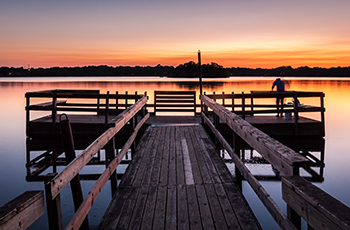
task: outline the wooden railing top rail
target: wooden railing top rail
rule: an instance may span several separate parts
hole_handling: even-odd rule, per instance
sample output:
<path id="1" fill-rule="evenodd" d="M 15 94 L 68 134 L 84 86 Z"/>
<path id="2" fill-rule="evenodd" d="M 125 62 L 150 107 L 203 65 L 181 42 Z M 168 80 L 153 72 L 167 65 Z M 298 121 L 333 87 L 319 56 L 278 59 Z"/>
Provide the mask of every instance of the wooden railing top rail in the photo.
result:
<path id="1" fill-rule="evenodd" d="M 79 172 L 92 158 L 95 154 L 113 138 L 115 134 L 119 132 L 124 125 L 147 103 L 147 98 L 145 95 L 143 98 L 127 109 L 125 110 L 113 119 L 115 126 L 110 128 L 106 131 L 90 145 L 78 156 L 63 170 L 50 181 L 52 197 L 55 198 L 62 190 Z"/>
<path id="2" fill-rule="evenodd" d="M 250 93 L 243 93 L 219 94 L 207 94 L 205 95 L 213 99 L 230 99 L 233 97 L 238 99 L 239 98 L 276 98 L 277 94 L 278 96 L 289 97 L 323 97 L 325 93 L 321 92 L 314 92 L 294 91 L 287 91 L 283 92 L 269 91 L 253 91 Z"/>
<path id="3" fill-rule="evenodd" d="M 228 110 L 224 107 L 218 103 L 214 101 L 207 96 L 201 95 L 201 100 L 204 104 L 212 109 L 214 113 L 218 115 L 231 129 L 256 150 L 267 160 L 275 167 L 284 175 L 289 176 L 294 175 L 299 172 L 299 167 L 309 164 L 310 162 L 308 159 L 302 156 L 261 131 L 250 124 L 237 115 Z M 294 171 L 298 169 L 298 172 Z"/>

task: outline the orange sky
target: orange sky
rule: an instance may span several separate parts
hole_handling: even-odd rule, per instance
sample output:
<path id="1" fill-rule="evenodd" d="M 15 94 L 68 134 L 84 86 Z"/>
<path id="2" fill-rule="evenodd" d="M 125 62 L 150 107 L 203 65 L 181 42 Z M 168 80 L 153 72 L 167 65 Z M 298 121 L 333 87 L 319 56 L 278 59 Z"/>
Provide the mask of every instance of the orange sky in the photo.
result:
<path id="1" fill-rule="evenodd" d="M 33 0 L 33 1 L 0 1 L 0 66 L 25 66 L 38 67 L 104 65 L 114 66 L 125 65 L 135 66 L 156 65 L 177 65 L 192 60 L 197 62 L 197 51 L 202 50 L 202 63 L 215 62 L 226 67 L 257 67 L 268 68 L 289 65 L 293 67 L 305 66 L 316 67 L 350 66 L 350 15 L 348 11 L 350 4 L 349 0 L 336 0 L 330 1 L 310 0 L 306 1 L 296 0 L 291 2 L 276 0 L 257 1 L 253 0 L 242 1 L 216 0 L 189 0 L 169 1 L 151 0 L 142 2 L 134 0 L 125 2 L 113 1 L 62 1 L 52 2 Z"/>

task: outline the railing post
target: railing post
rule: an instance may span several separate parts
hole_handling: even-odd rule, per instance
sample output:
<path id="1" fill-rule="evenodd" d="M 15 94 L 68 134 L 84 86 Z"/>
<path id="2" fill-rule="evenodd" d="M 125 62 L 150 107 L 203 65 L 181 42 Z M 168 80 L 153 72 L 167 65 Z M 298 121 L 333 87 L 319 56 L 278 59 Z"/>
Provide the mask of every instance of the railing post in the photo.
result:
<path id="1" fill-rule="evenodd" d="M 53 127 L 55 127 L 56 123 L 57 107 L 56 108 L 57 104 L 56 106 L 57 100 L 57 96 L 56 92 L 53 92 L 52 95 L 52 119 Z"/>
<path id="2" fill-rule="evenodd" d="M 106 127 L 108 122 L 109 116 L 109 91 L 107 91 L 106 100 L 105 98 L 106 103 L 105 110 L 105 125 Z"/>
<path id="3" fill-rule="evenodd" d="M 232 100 L 231 98 L 232 102 L 232 106 L 231 104 L 232 108 L 231 111 L 234 112 L 235 108 L 235 96 L 233 91 L 231 94 L 232 96 Z"/>
<path id="4" fill-rule="evenodd" d="M 156 116 L 156 109 L 157 95 L 157 91 L 154 91 L 154 116 Z"/>
<path id="5" fill-rule="evenodd" d="M 28 130 L 30 118 L 30 107 L 29 109 L 30 105 L 30 96 L 28 95 L 26 95 L 26 133 L 28 137 Z"/>
<path id="6" fill-rule="evenodd" d="M 119 105 L 119 98 L 118 91 L 116 91 L 116 112 L 118 115 Z"/>
<path id="7" fill-rule="evenodd" d="M 254 109 L 253 96 L 253 92 L 252 90 L 250 95 L 251 99 L 251 102 L 250 100 L 251 108 L 251 116 L 254 116 Z"/>
<path id="8" fill-rule="evenodd" d="M 295 92 L 293 93 L 294 105 L 294 116 L 295 132 L 295 136 L 297 136 L 299 132 L 298 129 L 298 120 L 299 118 L 298 109 L 297 96 Z"/>
<path id="9" fill-rule="evenodd" d="M 321 113 L 321 122 L 322 128 L 321 126 L 322 131 L 321 131 L 322 136 L 325 136 L 325 117 L 324 113 L 325 115 L 324 102 L 324 93 L 322 93 L 320 97 L 320 101 Z"/>
<path id="10" fill-rule="evenodd" d="M 125 109 L 129 108 L 128 107 L 128 91 L 125 91 Z"/>
<path id="11" fill-rule="evenodd" d="M 225 92 L 222 92 L 223 97 L 222 100 L 222 105 L 225 109 L 225 99 L 224 95 L 225 97 Z"/>
<path id="12" fill-rule="evenodd" d="M 243 91 L 242 93 L 242 104 L 241 102 L 242 106 L 241 104 L 242 108 L 242 119 L 245 119 L 245 96 Z"/>
<path id="13" fill-rule="evenodd" d="M 67 114 L 65 120 L 61 120 L 61 119 L 63 115 L 61 116 L 60 117 L 60 122 L 61 134 L 65 153 L 67 164 L 71 162 L 76 158 L 75 149 L 72 131 L 70 122 L 68 119 Z M 75 211 L 77 211 L 84 200 L 80 181 L 80 177 L 78 173 L 77 174 L 70 182 Z M 86 216 L 81 226 L 81 229 L 89 229 L 89 226 L 88 217 Z"/>
<path id="14" fill-rule="evenodd" d="M 194 116 L 196 116 L 196 91 L 194 91 Z"/>
<path id="15" fill-rule="evenodd" d="M 49 228 L 51 230 L 61 230 L 63 229 L 62 212 L 61 207 L 60 194 L 57 195 L 54 199 L 52 198 L 51 187 L 51 183 L 47 182 L 45 182 L 45 194 L 46 200 L 47 212 Z"/>
<path id="16" fill-rule="evenodd" d="M 106 144 L 105 148 L 106 158 L 106 168 L 112 162 L 116 155 L 115 154 L 116 149 L 115 144 L 115 137 L 114 137 Z M 114 195 L 117 190 L 117 175 L 116 170 L 114 170 L 110 178 L 111 184 L 111 188 L 112 196 Z"/>
<path id="17" fill-rule="evenodd" d="M 233 141 L 232 146 L 236 155 L 237 155 L 239 159 L 241 159 L 240 155 L 241 141 L 240 137 L 233 131 Z M 235 170 L 236 182 L 241 191 L 242 191 L 242 185 L 243 177 L 240 171 L 236 165 L 235 166 Z"/>

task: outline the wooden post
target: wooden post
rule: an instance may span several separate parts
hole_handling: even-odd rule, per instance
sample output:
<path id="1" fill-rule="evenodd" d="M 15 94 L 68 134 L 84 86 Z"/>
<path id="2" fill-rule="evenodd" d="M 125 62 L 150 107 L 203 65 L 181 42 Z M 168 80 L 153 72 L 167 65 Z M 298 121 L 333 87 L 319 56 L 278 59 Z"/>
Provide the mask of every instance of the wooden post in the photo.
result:
<path id="1" fill-rule="evenodd" d="M 294 116 L 295 132 L 295 136 L 297 136 L 299 132 L 298 131 L 298 120 L 299 118 L 298 109 L 297 96 L 295 92 L 293 96 L 294 102 Z"/>
<path id="2" fill-rule="evenodd" d="M 232 103 L 231 107 L 232 105 L 232 110 L 230 111 L 234 112 L 235 108 L 235 100 L 234 102 L 235 98 L 234 100 L 235 97 L 234 92 L 231 93 L 232 97 Z"/>
<path id="3" fill-rule="evenodd" d="M 61 209 L 60 194 L 58 194 L 53 200 L 52 197 L 53 197 L 51 191 L 51 184 L 45 182 L 45 193 L 47 210 L 49 229 L 52 230 L 62 230 L 63 228 L 62 213 Z"/>
<path id="4" fill-rule="evenodd" d="M 322 93 L 320 97 L 320 101 L 321 113 L 321 123 L 322 127 L 321 128 L 322 136 L 325 136 L 325 117 L 324 113 L 325 115 L 324 102 L 324 93 Z"/>
<path id="5" fill-rule="evenodd" d="M 154 91 L 154 116 L 156 116 L 156 109 L 157 95 L 157 91 Z"/>
<path id="6" fill-rule="evenodd" d="M 199 49 L 198 54 L 198 61 L 199 73 L 200 89 L 200 95 L 202 95 L 202 74 L 201 59 L 201 54 Z"/>
<path id="7" fill-rule="evenodd" d="M 116 111 L 118 115 L 119 105 L 119 98 L 118 91 L 116 91 Z"/>
<path id="8" fill-rule="evenodd" d="M 97 114 L 101 113 L 100 112 L 100 95 L 98 92 L 97 99 Z"/>
<path id="9" fill-rule="evenodd" d="M 194 91 L 194 116 L 196 116 L 196 91 Z"/>
<path id="10" fill-rule="evenodd" d="M 68 119 L 67 115 L 64 114 L 66 118 L 65 120 L 61 120 L 63 114 L 60 118 L 60 124 L 62 140 L 63 142 L 66 159 L 68 164 L 74 160 L 76 158 L 75 149 L 72 131 L 70 122 Z M 80 181 L 80 177 L 78 173 L 70 182 L 73 199 L 75 210 L 76 211 L 78 210 L 83 201 L 84 200 Z M 88 217 L 86 217 L 81 227 L 81 229 L 89 229 L 89 226 Z"/>
<path id="11" fill-rule="evenodd" d="M 128 107 L 128 91 L 125 91 L 125 109 L 129 108 Z"/>
<path id="12" fill-rule="evenodd" d="M 225 106 L 225 99 L 224 95 L 225 97 L 225 92 L 222 92 L 223 97 L 222 100 L 222 104 L 224 108 Z"/>
<path id="13" fill-rule="evenodd" d="M 30 107 L 29 109 L 30 105 L 30 96 L 28 95 L 26 95 L 26 133 L 28 137 L 28 130 L 30 118 Z"/>
<path id="14" fill-rule="evenodd" d="M 242 93 L 242 104 L 241 102 L 242 106 L 241 104 L 242 108 L 242 119 L 245 119 L 245 96 L 243 91 Z"/>
<path id="15" fill-rule="evenodd" d="M 216 94 L 214 90 L 213 95 L 213 99 L 216 103 L 216 97 L 215 96 Z"/>
<path id="16" fill-rule="evenodd" d="M 240 137 L 233 131 L 233 143 L 232 147 L 233 147 L 235 153 L 238 157 L 240 160 L 240 155 L 241 141 Z M 241 191 L 242 191 L 242 185 L 243 177 L 238 167 L 235 164 L 235 170 L 236 182 Z"/>
<path id="17" fill-rule="evenodd" d="M 250 101 L 251 105 L 251 116 L 254 116 L 254 109 L 253 96 L 253 92 L 252 90 L 250 95 L 251 97 L 251 103 Z"/>
<path id="18" fill-rule="evenodd" d="M 106 144 L 105 148 L 106 154 L 106 168 L 112 162 L 115 157 L 115 137 L 114 137 Z M 115 169 L 113 172 L 113 173 L 110 178 L 111 184 L 111 188 L 112 196 L 114 195 L 117 190 L 117 174 Z"/>
<path id="19" fill-rule="evenodd" d="M 57 100 L 57 96 L 56 92 L 53 92 L 52 97 L 52 119 L 53 127 L 55 127 L 56 121 L 57 109 L 56 104 Z"/>
<path id="20" fill-rule="evenodd" d="M 104 100 L 106 100 L 105 113 L 105 127 L 106 129 L 107 125 L 109 117 L 109 91 L 107 91 L 106 99 Z"/>

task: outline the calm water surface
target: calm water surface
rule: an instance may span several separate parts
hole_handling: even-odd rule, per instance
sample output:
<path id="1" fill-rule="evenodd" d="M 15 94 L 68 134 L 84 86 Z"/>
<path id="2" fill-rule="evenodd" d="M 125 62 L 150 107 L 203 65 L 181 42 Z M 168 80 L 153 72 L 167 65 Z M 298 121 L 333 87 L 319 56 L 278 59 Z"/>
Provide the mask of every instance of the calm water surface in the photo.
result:
<path id="1" fill-rule="evenodd" d="M 98 89 L 103 93 L 108 91 L 113 92 L 117 91 L 121 93 L 125 91 L 133 94 L 136 90 L 140 93 L 147 91 L 150 98 L 150 103 L 153 103 L 153 90 L 195 90 L 199 93 L 199 85 L 192 79 L 174 79 L 151 77 L 142 78 L 134 77 L 125 77 L 121 78 L 111 77 L 103 77 L 99 78 L 93 77 L 63 77 L 59 78 L 18 78 L 14 79 L 0 78 L 0 156 L 0 181 L 1 187 L 0 206 L 27 190 L 44 190 L 43 182 L 29 182 L 25 181 L 26 171 L 25 166 L 26 158 L 25 111 L 25 92 L 54 89 Z M 285 78 L 289 81 L 288 90 L 320 91 L 325 92 L 326 122 L 324 182 L 315 184 L 350 207 L 350 176 L 350 155 L 348 151 L 350 147 L 350 99 L 350 78 Z M 215 92 L 220 93 L 243 92 L 248 93 L 252 90 L 270 90 L 274 78 L 235 77 L 227 79 L 205 79 L 203 89 L 207 93 Z M 264 229 L 279 229 L 248 185 L 244 182 L 243 191 Z M 101 193 L 89 214 L 90 225 L 98 225 L 111 197 L 109 184 L 107 184 Z M 61 194 L 64 224 L 65 226 L 73 215 L 72 200 L 68 186 Z M 265 188 L 282 209 L 286 211 L 286 206 L 281 197 L 281 184 L 277 182 L 261 182 Z M 43 215 L 30 229 L 47 228 L 47 217 Z M 83 188 L 85 195 L 93 185 L 93 181 L 82 181 Z M 318 101 L 301 101 L 306 104 L 318 104 Z M 96 167 L 95 171 L 102 171 L 103 168 Z M 272 171 L 270 166 L 264 166 L 268 170 Z M 310 113 L 311 117 L 317 116 Z"/>

